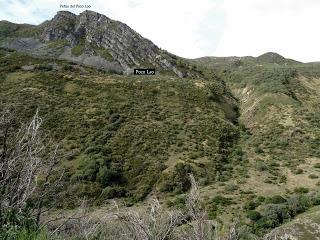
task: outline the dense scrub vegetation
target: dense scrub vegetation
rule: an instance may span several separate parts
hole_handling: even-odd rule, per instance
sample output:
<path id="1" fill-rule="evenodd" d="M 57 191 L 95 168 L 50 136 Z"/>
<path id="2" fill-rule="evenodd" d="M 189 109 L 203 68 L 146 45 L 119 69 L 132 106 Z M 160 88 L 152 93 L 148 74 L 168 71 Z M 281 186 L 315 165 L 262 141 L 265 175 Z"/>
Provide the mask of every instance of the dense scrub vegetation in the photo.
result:
<path id="1" fill-rule="evenodd" d="M 174 207 L 170 209 L 164 208 L 157 199 L 153 199 L 149 205 L 150 209 L 138 210 L 119 210 L 117 206 L 100 217 L 90 214 L 90 210 L 82 204 L 75 213 L 70 216 L 58 217 L 51 219 L 41 217 L 49 208 L 59 206 L 52 200 L 57 198 L 56 192 L 59 188 L 63 174 L 58 178 L 54 178 L 61 170 L 58 164 L 57 148 L 46 157 L 50 148 L 46 147 L 41 125 L 42 121 L 37 112 L 29 124 L 21 124 L 16 121 L 15 115 L 11 113 L 9 108 L 1 113 L 1 164 L 0 171 L 1 175 L 0 222 L 1 226 L 0 235 L 1 239 L 63 239 L 67 238 L 84 239 L 157 239 L 217 239 L 224 235 L 228 240 L 247 239 L 255 239 L 262 234 L 314 206 L 320 204 L 320 194 L 303 195 L 306 191 L 302 189 L 297 190 L 298 195 L 288 198 L 277 196 L 267 198 L 261 197 L 246 203 L 244 207 L 246 211 L 247 216 L 251 221 L 247 226 L 237 220 L 227 228 L 227 232 L 222 231 L 221 225 L 212 220 L 203 206 L 198 185 L 193 176 L 189 174 L 189 191 L 181 208 Z M 216 210 L 222 207 L 232 204 L 232 200 L 221 196 L 217 196 L 212 199 L 211 206 Z M 208 209 L 210 213 L 213 209 Z"/>
<path id="2" fill-rule="evenodd" d="M 11 113 L 10 109 L 6 109 L 1 113 L 0 124 L 1 149 L 0 182 L 1 191 L 0 204 L 0 239 L 63 239 L 67 238 L 82 239 L 184 239 L 218 239 L 218 223 L 208 219 L 207 214 L 201 205 L 198 185 L 193 176 L 189 174 L 190 188 L 185 204 L 186 208 L 183 212 L 179 209 L 165 210 L 156 198 L 151 201 L 150 210 L 139 211 L 135 210 L 121 210 L 117 209 L 112 212 L 106 212 L 102 218 L 90 215 L 82 203 L 77 212 L 70 217 L 62 217 L 43 219 L 42 215 L 52 207 L 54 200 L 58 198 L 55 193 L 59 191 L 60 180 L 64 177 L 62 173 L 60 178 L 55 178 L 60 166 L 58 164 L 57 148 L 49 154 L 50 148 L 46 146 L 41 126 L 42 121 L 37 112 L 30 123 L 20 125 L 16 120 L 15 115 Z M 238 239 L 238 233 L 234 226 L 230 226 L 228 239 L 233 240 Z"/>
<path id="3" fill-rule="evenodd" d="M 0 101 L 1 107 L 10 106 L 15 107 L 19 119 L 29 119 L 37 108 L 44 119 L 44 128 L 55 142 L 61 142 L 65 154 L 62 163 L 66 170 L 66 175 L 72 183 L 65 191 L 65 198 L 69 200 L 62 204 L 73 206 L 72 198 L 83 197 L 95 198 L 98 205 L 107 198 L 126 197 L 129 204 L 143 199 L 153 190 L 164 193 L 182 193 L 189 189 L 188 174 L 193 172 L 202 182 L 209 183 L 231 175 L 232 166 L 228 157 L 239 136 L 239 130 L 237 126 L 237 110 L 231 95 L 227 95 L 222 83 L 175 78 L 169 76 L 143 77 L 112 75 L 58 61 L 33 59 L 27 56 L 1 50 L 1 80 Z M 23 66 L 31 66 L 31 70 L 24 71 Z"/>

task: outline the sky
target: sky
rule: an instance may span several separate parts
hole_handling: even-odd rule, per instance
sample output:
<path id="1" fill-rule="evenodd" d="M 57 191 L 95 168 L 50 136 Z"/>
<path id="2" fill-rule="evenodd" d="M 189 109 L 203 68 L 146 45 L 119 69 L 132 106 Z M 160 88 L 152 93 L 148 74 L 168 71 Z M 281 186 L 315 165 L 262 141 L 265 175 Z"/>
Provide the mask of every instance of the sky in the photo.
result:
<path id="1" fill-rule="evenodd" d="M 85 10 L 96 11 L 111 18 L 125 23 L 145 37 L 151 40 L 159 47 L 182 57 L 191 58 L 206 56 L 258 56 L 266 52 L 276 52 L 286 57 L 306 62 L 315 61 L 320 61 L 320 33 L 319 29 L 320 17 L 320 0 L 0 0 L 0 20 L 6 20 L 18 23 L 38 24 L 53 17 L 57 11 L 67 10 L 78 14 Z M 68 5 L 76 4 L 81 5 L 91 5 L 86 9 L 82 8 L 72 9 L 61 8 L 59 4 Z"/>

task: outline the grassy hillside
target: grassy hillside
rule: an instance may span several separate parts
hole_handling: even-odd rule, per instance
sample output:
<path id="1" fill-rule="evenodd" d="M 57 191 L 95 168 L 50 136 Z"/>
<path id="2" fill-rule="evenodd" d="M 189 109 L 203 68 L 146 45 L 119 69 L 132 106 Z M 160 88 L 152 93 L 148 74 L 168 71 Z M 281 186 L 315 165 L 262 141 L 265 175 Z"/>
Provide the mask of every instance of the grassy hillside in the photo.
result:
<path id="1" fill-rule="evenodd" d="M 60 144 L 64 152 L 63 165 L 66 169 L 66 179 L 71 181 L 63 192 L 64 204 L 73 205 L 73 200 L 84 197 L 93 198 L 98 204 L 109 198 L 124 197 L 130 202 L 135 202 L 143 199 L 151 192 L 158 194 L 171 193 L 175 194 L 184 192 L 189 189 L 188 173 L 193 172 L 205 184 L 230 176 L 233 165 L 229 155 L 238 139 L 237 112 L 236 102 L 228 92 L 222 82 L 196 79 L 181 79 L 167 75 L 141 77 L 106 74 L 93 69 L 71 64 L 67 62 L 33 58 L 14 52 L 1 49 L 0 55 L 1 84 L 0 95 L 0 108 L 12 107 L 22 121 L 31 117 L 38 108 L 49 138 Z"/>
<path id="2" fill-rule="evenodd" d="M 302 202 L 302 200 L 291 200 L 289 199 L 305 197 L 308 192 L 318 192 L 320 172 L 318 167 L 320 163 L 320 132 L 319 128 L 320 80 L 319 76 L 320 70 L 318 63 L 305 64 L 294 62 L 287 64 L 274 62 L 254 63 L 249 64 L 247 59 L 246 64 L 223 64 L 220 59 L 208 58 L 205 63 L 202 59 L 192 61 L 204 72 L 208 75 L 214 73 L 225 81 L 239 101 L 240 117 L 240 125 L 245 129 L 241 136 L 240 145 L 248 162 L 246 166 L 246 180 L 241 180 L 237 187 L 243 192 L 251 192 L 246 197 L 248 205 L 244 205 L 247 210 L 247 217 L 251 219 L 254 228 L 271 228 L 289 220 L 294 214 L 290 209 L 290 201 Z M 281 220 L 265 222 L 264 216 L 272 216 L 272 214 L 286 216 Z M 270 203 L 275 204 L 278 210 L 270 210 Z M 273 201 L 278 198 L 279 202 Z M 228 184 L 233 184 L 232 180 Z"/>

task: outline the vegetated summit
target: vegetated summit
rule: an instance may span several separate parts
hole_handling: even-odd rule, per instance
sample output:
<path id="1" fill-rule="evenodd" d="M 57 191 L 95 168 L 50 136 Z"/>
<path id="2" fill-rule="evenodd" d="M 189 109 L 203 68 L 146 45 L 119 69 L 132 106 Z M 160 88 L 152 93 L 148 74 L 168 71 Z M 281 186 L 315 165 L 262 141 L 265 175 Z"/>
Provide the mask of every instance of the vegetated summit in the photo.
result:
<path id="1" fill-rule="evenodd" d="M 52 20 L 43 23 L 37 26 L 33 26 L 25 24 L 15 24 L 4 21 L 0 22 L 1 29 L 1 46 L 16 50 L 22 52 L 29 53 L 35 56 L 51 57 L 69 60 L 74 62 L 105 69 L 109 71 L 128 74 L 132 72 L 134 67 L 146 67 L 150 66 L 155 67 L 160 71 L 167 72 L 172 72 L 181 77 L 191 75 L 190 71 L 186 71 L 177 65 L 177 57 L 159 48 L 149 40 L 144 38 L 139 34 L 125 24 L 111 19 L 101 14 L 91 11 L 84 11 L 78 15 L 65 11 L 59 11 Z"/>
<path id="2" fill-rule="evenodd" d="M 265 64 L 278 65 L 288 65 L 299 64 L 300 62 L 290 59 L 284 57 L 277 53 L 272 52 L 268 52 L 256 57 L 249 56 L 239 57 L 235 56 L 225 57 L 210 57 L 212 56 L 205 57 L 201 57 L 196 59 L 188 60 L 195 64 L 213 68 L 217 68 L 232 66 L 244 66 L 261 65 Z"/>

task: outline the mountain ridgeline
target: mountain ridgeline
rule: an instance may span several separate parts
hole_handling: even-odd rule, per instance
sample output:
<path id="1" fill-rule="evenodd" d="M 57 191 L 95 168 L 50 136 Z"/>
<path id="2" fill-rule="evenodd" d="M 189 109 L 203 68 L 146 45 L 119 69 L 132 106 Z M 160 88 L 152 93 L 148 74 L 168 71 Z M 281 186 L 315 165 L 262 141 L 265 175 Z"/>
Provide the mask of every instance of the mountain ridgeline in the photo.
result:
<path id="1" fill-rule="evenodd" d="M 284 57 L 277 53 L 272 52 L 268 52 L 257 57 L 248 56 L 242 57 L 238 57 L 234 56 L 230 57 L 203 57 L 195 59 L 189 60 L 191 62 L 197 65 L 199 65 L 212 68 L 217 68 L 235 66 L 237 67 L 242 66 L 248 66 L 268 64 L 275 65 L 273 66 L 280 65 L 285 65 L 287 66 L 295 64 L 299 64 L 300 62 L 290 59 L 288 59 Z"/>

